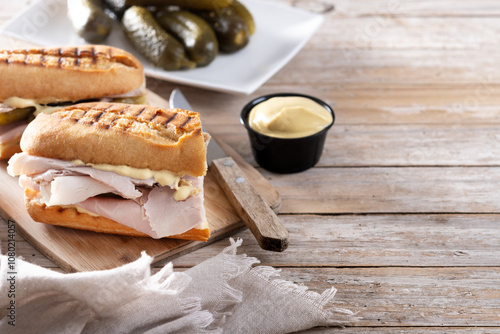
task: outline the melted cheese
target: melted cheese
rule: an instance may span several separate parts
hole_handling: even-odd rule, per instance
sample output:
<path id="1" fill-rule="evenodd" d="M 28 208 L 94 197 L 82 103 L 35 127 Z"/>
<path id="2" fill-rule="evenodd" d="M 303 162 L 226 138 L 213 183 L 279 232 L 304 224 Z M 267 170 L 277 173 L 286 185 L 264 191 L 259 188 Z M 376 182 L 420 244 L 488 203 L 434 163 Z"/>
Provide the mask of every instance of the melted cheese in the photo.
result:
<path id="1" fill-rule="evenodd" d="M 26 99 L 17 97 L 10 97 L 3 101 L 3 103 L 13 108 L 20 108 L 35 107 L 36 110 L 35 110 L 34 114 L 35 116 L 42 112 L 45 113 L 49 114 L 61 108 L 60 106 L 47 106 L 39 104 L 34 100 L 30 99 Z"/>
<path id="2" fill-rule="evenodd" d="M 145 168 L 136 168 L 124 165 L 97 164 L 85 163 L 79 159 L 71 162 L 76 165 L 83 165 L 90 166 L 97 169 L 107 171 L 114 172 L 114 173 L 129 177 L 142 180 L 152 178 L 162 186 L 170 186 L 175 188 L 174 199 L 177 201 L 181 201 L 187 199 L 188 197 L 197 193 L 198 189 L 192 186 L 190 182 L 184 180 L 178 175 L 166 170 L 158 171 Z"/>
<path id="3" fill-rule="evenodd" d="M 17 97 L 12 97 L 5 99 L 2 103 L 14 109 L 18 108 L 35 107 L 35 111 L 34 114 L 35 116 L 41 113 L 51 114 L 55 111 L 64 107 L 65 106 L 48 106 L 40 103 L 36 100 Z M 114 95 L 101 98 L 98 100 L 103 101 L 120 103 L 141 104 L 147 104 L 146 95 L 145 97 L 146 91 L 144 85 L 130 92 L 119 95 Z M 57 101 L 55 98 L 52 100 Z"/>
<path id="4" fill-rule="evenodd" d="M 66 209 L 70 208 L 75 209 L 80 213 L 84 213 L 94 217 L 99 217 L 101 216 L 95 213 L 85 209 L 77 205 L 59 205 L 56 207 L 60 207 Z"/>

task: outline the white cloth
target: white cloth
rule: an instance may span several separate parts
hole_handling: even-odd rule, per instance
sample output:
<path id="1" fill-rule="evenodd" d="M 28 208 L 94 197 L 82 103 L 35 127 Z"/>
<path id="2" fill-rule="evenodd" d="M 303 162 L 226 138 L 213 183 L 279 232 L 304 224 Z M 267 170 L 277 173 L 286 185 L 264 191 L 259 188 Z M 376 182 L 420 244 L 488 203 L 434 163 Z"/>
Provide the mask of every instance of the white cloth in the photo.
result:
<path id="1" fill-rule="evenodd" d="M 231 245 L 220 254 L 184 272 L 174 272 L 172 264 L 168 264 L 152 276 L 150 272 L 152 258 L 144 253 L 135 262 L 110 270 L 63 274 L 16 259 L 14 268 L 9 266 L 13 259 L 4 255 L 0 259 L 0 333 L 72 333 L 270 333 L 287 333 L 306 329 L 317 326 L 345 325 L 351 321 L 352 312 L 330 306 L 337 289 L 333 287 L 320 294 L 279 278 L 278 270 L 265 266 L 253 266 L 260 262 L 254 258 L 235 254 L 242 241 L 230 239 Z"/>

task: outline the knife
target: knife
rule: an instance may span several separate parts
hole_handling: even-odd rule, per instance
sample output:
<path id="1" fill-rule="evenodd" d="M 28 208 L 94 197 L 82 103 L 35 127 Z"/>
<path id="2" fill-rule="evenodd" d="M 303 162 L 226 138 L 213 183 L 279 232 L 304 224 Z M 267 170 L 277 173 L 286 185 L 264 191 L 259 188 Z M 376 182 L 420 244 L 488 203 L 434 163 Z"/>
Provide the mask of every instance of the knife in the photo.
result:
<path id="1" fill-rule="evenodd" d="M 288 245 L 289 234 L 275 213 L 263 199 L 247 179 L 245 174 L 239 167 L 235 161 L 225 153 L 213 138 L 209 142 L 207 148 L 207 161 L 209 168 L 240 218 L 250 230 L 255 237 L 260 247 L 265 250 L 280 252 L 284 251 Z M 193 110 L 191 106 L 180 90 L 176 88 L 172 92 L 169 99 L 170 108 L 177 108 L 189 110 Z"/>

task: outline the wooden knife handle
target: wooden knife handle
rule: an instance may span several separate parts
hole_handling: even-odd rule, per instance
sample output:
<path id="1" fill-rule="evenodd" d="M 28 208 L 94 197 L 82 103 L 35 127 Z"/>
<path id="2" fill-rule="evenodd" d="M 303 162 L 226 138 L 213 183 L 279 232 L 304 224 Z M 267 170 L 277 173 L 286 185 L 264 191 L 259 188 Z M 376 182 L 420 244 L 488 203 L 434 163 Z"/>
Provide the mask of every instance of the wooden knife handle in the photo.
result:
<path id="1" fill-rule="evenodd" d="M 247 179 L 242 171 L 232 158 L 227 157 L 221 159 L 215 160 L 211 163 L 209 168 L 221 187 L 239 216 L 251 231 L 257 240 L 261 248 L 265 250 L 280 252 L 284 251 L 287 247 L 289 234 L 275 213 L 263 199 Z"/>
<path id="2" fill-rule="evenodd" d="M 224 141 L 212 137 L 211 139 L 216 141 L 227 155 L 232 158 L 247 177 L 247 178 L 260 195 L 268 204 L 275 213 L 279 212 L 281 205 L 281 199 L 279 194 L 276 190 L 264 176 L 241 156 L 240 154 Z"/>

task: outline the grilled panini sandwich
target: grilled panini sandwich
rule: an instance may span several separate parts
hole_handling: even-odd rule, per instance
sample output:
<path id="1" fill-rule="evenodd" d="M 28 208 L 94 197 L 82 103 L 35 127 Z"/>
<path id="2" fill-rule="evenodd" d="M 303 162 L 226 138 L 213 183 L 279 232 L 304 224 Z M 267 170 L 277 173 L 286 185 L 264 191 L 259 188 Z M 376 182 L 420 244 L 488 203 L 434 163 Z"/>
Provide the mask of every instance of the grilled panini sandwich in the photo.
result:
<path id="1" fill-rule="evenodd" d="M 145 103 L 145 84 L 143 68 L 140 62 L 130 54 L 120 49 L 108 46 L 89 45 L 81 46 L 54 48 L 43 48 L 24 50 L 0 50 L 0 159 L 7 159 L 15 153 L 20 151 L 19 143 L 22 133 L 33 116 L 41 112 L 50 112 L 63 106 L 74 104 L 80 101 L 114 101 L 132 103 Z"/>
<path id="2" fill-rule="evenodd" d="M 159 238 L 167 237 L 194 240 L 207 240 L 211 232 L 206 221 L 203 200 L 203 179 L 207 169 L 206 150 L 208 135 L 202 132 L 199 113 L 178 109 L 162 109 L 149 106 L 111 103 L 84 103 L 67 107 L 49 114 L 40 114 L 29 124 L 22 137 L 21 144 L 23 152 L 15 155 L 9 160 L 8 172 L 13 176 L 19 175 L 19 184 L 25 188 L 26 207 L 32 218 L 39 222 L 98 232 Z"/>

